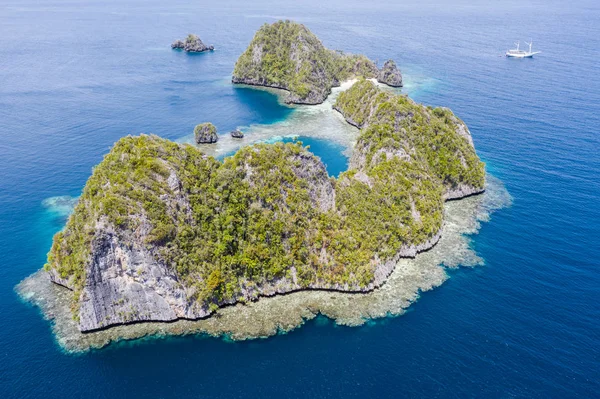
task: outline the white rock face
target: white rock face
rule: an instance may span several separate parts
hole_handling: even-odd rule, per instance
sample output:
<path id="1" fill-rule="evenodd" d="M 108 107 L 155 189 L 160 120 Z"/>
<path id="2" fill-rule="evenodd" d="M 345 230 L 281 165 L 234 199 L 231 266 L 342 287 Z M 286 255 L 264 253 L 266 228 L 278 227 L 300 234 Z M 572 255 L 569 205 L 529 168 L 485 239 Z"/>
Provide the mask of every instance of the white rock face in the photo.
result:
<path id="1" fill-rule="evenodd" d="M 84 331 L 96 330 L 112 325 L 138 321 L 170 321 L 182 318 L 202 318 L 210 313 L 205 309 L 199 308 L 188 299 L 188 292 L 169 268 L 158 260 L 147 247 L 134 241 L 133 245 L 125 244 L 122 236 L 120 240 L 110 224 L 99 223 L 92 244 L 92 255 L 86 271 L 86 281 L 80 296 L 79 321 L 79 330 Z M 71 288 L 69 282 L 57 276 L 52 270 L 49 277 L 53 282 Z M 139 229 L 144 230 L 144 225 Z"/>
<path id="2" fill-rule="evenodd" d="M 170 321 L 180 318 L 195 318 L 204 316 L 208 312 L 197 311 L 187 299 L 186 291 L 164 264 L 157 262 L 153 255 L 145 248 L 135 245 L 131 247 L 123 246 L 110 229 L 98 233 L 95 241 L 92 260 L 87 269 L 86 283 L 80 298 L 79 327 L 81 331 L 92 330 L 115 324 L 119 324 L 131 321 Z"/>
<path id="3" fill-rule="evenodd" d="M 309 183 L 309 195 L 314 205 L 322 212 L 326 212 L 335 208 L 335 191 L 324 164 L 316 159 L 312 154 L 305 152 L 296 157 L 291 162 L 299 166 L 293 166 L 295 174 L 300 177 L 306 179 Z"/>
<path id="4" fill-rule="evenodd" d="M 466 197 L 484 192 L 485 188 L 478 188 L 464 184 L 462 184 L 455 187 L 447 188 L 444 194 L 444 200 L 452 200 L 461 199 Z"/>

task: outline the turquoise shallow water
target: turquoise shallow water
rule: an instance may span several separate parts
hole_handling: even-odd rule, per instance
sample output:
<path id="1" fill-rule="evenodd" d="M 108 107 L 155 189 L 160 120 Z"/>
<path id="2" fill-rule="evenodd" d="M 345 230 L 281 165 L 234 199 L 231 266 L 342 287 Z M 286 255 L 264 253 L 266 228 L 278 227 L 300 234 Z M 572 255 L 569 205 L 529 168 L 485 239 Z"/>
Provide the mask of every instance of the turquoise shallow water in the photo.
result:
<path id="1" fill-rule="evenodd" d="M 150 1 L 67 2 L 4 1 L 0 7 L 0 300 L 0 397 L 177 397 L 365 396 L 514 397 L 595 397 L 600 389 L 600 278 L 598 271 L 600 224 L 600 136 L 600 84 L 597 78 L 600 8 L 594 1 L 556 2 L 410 2 L 402 5 L 374 2 L 318 2 L 275 6 L 266 2 L 221 2 L 211 5 Z M 491 173 L 503 180 L 514 199 L 513 207 L 497 212 L 471 243 L 487 265 L 451 272 L 451 279 L 435 291 L 425 293 L 406 315 L 355 328 L 338 327 L 320 318 L 289 334 L 261 341 L 232 343 L 220 339 L 192 337 L 145 340 L 119 344 L 78 356 L 63 354 L 38 310 L 20 302 L 13 286 L 43 265 L 52 235 L 64 225 L 65 215 L 43 205 L 50 196 L 78 195 L 93 167 L 119 137 L 146 131 L 175 140 L 190 134 L 195 124 L 209 119 L 224 133 L 236 127 L 282 122 L 299 111 L 279 105 L 275 96 L 267 92 L 230 86 L 229 77 L 236 58 L 262 23 L 289 17 L 307 24 L 329 47 L 363 53 L 374 59 L 395 58 L 404 71 L 408 93 L 420 102 L 451 107 L 470 126 L 477 148 Z M 218 48 L 214 53 L 191 56 L 168 49 L 171 41 L 193 31 Z M 344 168 L 346 161 L 338 144 L 300 138 L 324 159 L 332 176 Z M 513 41 L 532 37 L 543 54 L 531 60 L 508 60 L 500 56 Z"/>

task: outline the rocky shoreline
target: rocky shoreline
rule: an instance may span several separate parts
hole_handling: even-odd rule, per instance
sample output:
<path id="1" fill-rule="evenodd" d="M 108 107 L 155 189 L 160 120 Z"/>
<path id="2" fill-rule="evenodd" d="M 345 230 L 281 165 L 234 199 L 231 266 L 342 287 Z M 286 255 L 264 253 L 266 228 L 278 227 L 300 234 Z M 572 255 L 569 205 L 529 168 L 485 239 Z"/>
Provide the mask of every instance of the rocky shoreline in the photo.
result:
<path id="1" fill-rule="evenodd" d="M 250 79 L 233 76 L 232 81 L 233 84 L 243 85 L 261 88 L 281 90 L 285 92 L 286 94 L 283 99 L 283 103 L 289 105 L 295 104 L 296 105 L 318 105 L 323 103 L 331 92 L 332 91 L 327 92 L 325 96 L 312 96 L 302 99 L 294 97 L 287 86 L 275 84 L 268 84 L 262 80 L 254 79 Z"/>
<path id="2" fill-rule="evenodd" d="M 455 188 L 449 189 L 444 193 L 443 197 L 445 201 L 454 200 L 460 200 L 471 196 L 480 194 L 484 192 L 486 188 L 477 188 L 470 186 L 465 185 L 461 185 Z"/>
<path id="3" fill-rule="evenodd" d="M 375 271 L 375 277 L 372 283 L 365 287 L 352 287 L 348 285 L 334 285 L 324 282 L 317 282 L 305 287 L 300 286 L 296 281 L 283 278 L 273 282 L 254 287 L 245 293 L 253 302 L 272 297 L 312 291 L 317 291 L 348 294 L 367 294 L 383 286 L 399 261 L 408 258 L 414 259 L 417 255 L 428 251 L 435 247 L 441 238 L 443 227 L 434 236 L 425 242 L 415 245 L 404 246 L 394 257 L 383 262 L 379 261 Z M 164 317 L 165 313 L 156 313 L 157 317 L 152 317 L 122 322 L 117 322 L 99 327 L 81 330 L 82 335 L 111 329 L 115 327 L 132 325 L 142 323 L 171 323 L 182 320 L 192 321 L 201 320 L 214 316 L 221 309 L 233 306 L 241 302 L 235 301 L 224 301 L 218 304 L 220 309 L 199 311 L 194 314 L 180 315 L 170 312 L 166 312 L 172 316 Z M 54 270 L 47 271 L 39 271 L 47 274 L 45 277 L 55 284 L 73 293 L 68 282 L 60 278 Z"/>

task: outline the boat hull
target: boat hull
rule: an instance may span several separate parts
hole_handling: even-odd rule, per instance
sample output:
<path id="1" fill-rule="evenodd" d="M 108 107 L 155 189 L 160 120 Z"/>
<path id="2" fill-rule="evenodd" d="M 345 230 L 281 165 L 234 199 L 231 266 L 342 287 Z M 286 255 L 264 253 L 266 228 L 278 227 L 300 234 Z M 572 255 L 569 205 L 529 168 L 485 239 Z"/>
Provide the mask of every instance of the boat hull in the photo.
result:
<path id="1" fill-rule="evenodd" d="M 507 52 L 506 57 L 511 58 L 533 58 L 533 56 L 534 54 L 519 55 L 511 54 L 508 54 Z"/>

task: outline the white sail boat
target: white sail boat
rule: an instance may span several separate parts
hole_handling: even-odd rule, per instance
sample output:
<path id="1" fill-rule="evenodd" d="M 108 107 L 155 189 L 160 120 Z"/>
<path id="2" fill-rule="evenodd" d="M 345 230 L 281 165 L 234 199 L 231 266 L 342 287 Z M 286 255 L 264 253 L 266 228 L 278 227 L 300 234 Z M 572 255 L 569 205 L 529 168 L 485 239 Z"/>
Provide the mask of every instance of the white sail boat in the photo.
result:
<path id="1" fill-rule="evenodd" d="M 534 56 L 533 55 L 541 53 L 540 51 L 534 52 L 532 50 L 532 40 L 528 43 L 526 42 L 527 45 L 529 45 L 529 51 L 520 50 L 519 45 L 520 47 L 520 42 L 518 41 L 514 44 L 516 45 L 516 49 L 511 49 L 506 52 L 506 57 L 517 58 L 531 58 Z"/>

